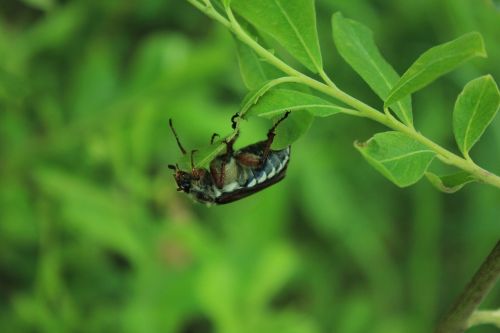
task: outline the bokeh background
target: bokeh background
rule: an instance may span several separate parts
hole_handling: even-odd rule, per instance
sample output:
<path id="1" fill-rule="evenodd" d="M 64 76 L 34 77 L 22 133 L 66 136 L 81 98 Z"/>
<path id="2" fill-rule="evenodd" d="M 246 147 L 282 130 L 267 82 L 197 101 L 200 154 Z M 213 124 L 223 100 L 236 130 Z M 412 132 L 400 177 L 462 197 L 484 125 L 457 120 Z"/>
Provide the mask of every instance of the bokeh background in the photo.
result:
<path id="1" fill-rule="evenodd" d="M 425 180 L 405 190 L 396 187 L 372 169 L 352 147 L 354 139 L 365 140 L 384 128 L 368 121 L 340 115 L 315 122 L 308 133 L 295 143 L 287 178 L 276 186 L 230 205 L 207 208 L 178 193 L 168 165 L 181 157 L 167 125 L 171 116 L 186 147 L 206 146 L 213 132 L 226 133 L 246 91 L 239 74 L 234 42 L 226 31 L 182 0 L 1 0 L 0 9 L 0 332 L 210 332 L 373 333 L 430 332 L 436 321 L 456 297 L 500 236 L 500 190 L 476 183 L 451 196 L 437 192 Z M 416 128 L 455 152 L 450 119 L 455 98 L 467 81 L 489 72 L 500 82 L 500 5 L 486 0 L 423 0 L 387 1 L 317 0 L 318 26 L 326 69 L 342 89 L 377 107 L 382 104 L 336 53 L 331 38 L 330 15 L 338 10 L 372 28 L 383 53 L 401 74 L 423 50 L 472 30 L 482 32 L 490 58 L 474 60 L 414 95 Z M 498 117 L 471 153 L 479 164 L 500 174 L 500 121 Z M 270 123 L 253 119 L 244 124 L 240 146 L 262 139 Z M 500 288 L 496 287 L 481 307 L 499 307 Z M 476 333 L 499 332 L 494 327 L 483 326 L 469 330 Z"/>

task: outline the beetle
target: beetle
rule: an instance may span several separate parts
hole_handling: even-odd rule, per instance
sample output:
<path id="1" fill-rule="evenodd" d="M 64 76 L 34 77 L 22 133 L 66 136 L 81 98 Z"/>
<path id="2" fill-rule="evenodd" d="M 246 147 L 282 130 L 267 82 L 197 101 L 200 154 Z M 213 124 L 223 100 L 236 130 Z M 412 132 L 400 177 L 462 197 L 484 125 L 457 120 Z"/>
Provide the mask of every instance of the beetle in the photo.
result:
<path id="1" fill-rule="evenodd" d="M 272 150 L 271 146 L 274 139 L 277 126 L 288 117 L 291 111 L 287 111 L 267 132 L 267 139 L 234 151 L 233 146 L 239 135 L 239 129 L 237 129 L 235 118 L 239 117 L 238 113 L 231 118 L 232 126 L 236 133 L 231 140 L 225 140 L 226 150 L 223 154 L 218 155 L 211 161 L 208 169 L 195 167 L 193 156 L 196 150 L 191 150 L 191 171 L 183 171 L 177 165 L 167 165 L 175 172 L 173 175 L 178 187 L 177 191 L 183 191 L 197 201 L 210 205 L 214 204 L 218 205 L 230 203 L 246 197 L 281 181 L 285 176 L 290 156 L 290 146 L 280 150 Z M 169 124 L 178 146 L 182 153 L 186 153 L 173 126 L 172 119 L 169 119 Z M 211 140 L 212 144 L 217 134 L 214 134 Z"/>

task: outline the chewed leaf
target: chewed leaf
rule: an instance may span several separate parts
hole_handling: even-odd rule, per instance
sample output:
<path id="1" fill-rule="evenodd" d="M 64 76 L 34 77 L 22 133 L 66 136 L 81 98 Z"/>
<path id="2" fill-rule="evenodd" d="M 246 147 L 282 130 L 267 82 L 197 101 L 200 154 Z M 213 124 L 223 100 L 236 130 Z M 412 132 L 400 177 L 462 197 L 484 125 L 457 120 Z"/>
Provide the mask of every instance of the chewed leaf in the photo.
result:
<path id="1" fill-rule="evenodd" d="M 410 67 L 403 75 L 391 91 L 385 102 L 386 107 L 390 106 L 394 103 L 416 91 L 424 87 L 439 77 L 454 69 L 469 60 L 475 57 L 486 57 L 486 53 L 482 37 L 478 32 L 469 33 L 449 42 L 433 47 L 422 54 Z"/>
<path id="2" fill-rule="evenodd" d="M 466 85 L 456 101 L 453 114 L 453 127 L 456 141 L 461 152 L 466 155 L 472 147 L 480 138 L 497 113 L 500 106 L 500 93 L 494 80 L 489 74 L 471 81 Z"/>
<path id="3" fill-rule="evenodd" d="M 475 181 L 472 175 L 463 171 L 462 171 L 449 175 L 439 176 L 431 172 L 426 172 L 425 174 L 430 183 L 439 190 L 446 193 L 454 193 L 461 189 L 468 183 Z"/>
<path id="4" fill-rule="evenodd" d="M 258 103 L 251 107 L 247 113 L 247 116 L 258 116 L 268 118 L 275 117 L 288 111 L 305 110 L 309 111 L 313 116 L 326 117 L 349 109 L 338 106 L 328 101 L 316 96 L 302 92 L 286 89 L 274 89 L 269 91 L 261 97 Z"/>
<path id="5" fill-rule="evenodd" d="M 436 153 L 425 146 L 407 135 L 399 132 L 385 132 L 377 134 L 365 143 L 355 143 L 355 146 L 373 167 L 398 186 L 405 187 L 414 184 L 423 176 L 434 157 Z"/>
<path id="6" fill-rule="evenodd" d="M 232 0 L 231 5 L 238 13 L 258 29 L 264 31 L 270 35 L 284 47 L 293 56 L 311 71 L 318 72 L 322 67 L 322 60 L 316 28 L 316 15 L 313 0 Z"/>
<path id="7" fill-rule="evenodd" d="M 333 38 L 337 49 L 342 57 L 363 79 L 382 100 L 385 100 L 393 87 L 399 81 L 399 76 L 393 68 L 383 57 L 380 53 L 375 43 L 372 32 L 369 28 L 356 21 L 344 18 L 340 12 L 333 15 L 332 22 Z M 399 119 L 406 124 L 413 124 L 411 100 L 408 96 L 390 106 Z"/>

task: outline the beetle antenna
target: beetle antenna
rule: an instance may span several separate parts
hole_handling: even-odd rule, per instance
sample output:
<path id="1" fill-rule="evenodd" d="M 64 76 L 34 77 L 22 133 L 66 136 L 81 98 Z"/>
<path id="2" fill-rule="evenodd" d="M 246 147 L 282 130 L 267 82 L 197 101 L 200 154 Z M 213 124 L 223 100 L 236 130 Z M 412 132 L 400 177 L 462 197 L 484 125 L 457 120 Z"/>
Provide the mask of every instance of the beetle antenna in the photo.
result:
<path id="1" fill-rule="evenodd" d="M 169 125 L 174 135 L 177 142 L 178 146 L 183 154 L 185 155 L 186 154 L 186 150 L 183 147 L 173 126 L 173 123 L 171 117 L 169 120 Z"/>
<path id="2" fill-rule="evenodd" d="M 191 153 L 190 160 L 192 169 L 194 170 L 195 169 L 194 158 L 194 153 L 198 151 L 199 150 L 192 150 Z"/>

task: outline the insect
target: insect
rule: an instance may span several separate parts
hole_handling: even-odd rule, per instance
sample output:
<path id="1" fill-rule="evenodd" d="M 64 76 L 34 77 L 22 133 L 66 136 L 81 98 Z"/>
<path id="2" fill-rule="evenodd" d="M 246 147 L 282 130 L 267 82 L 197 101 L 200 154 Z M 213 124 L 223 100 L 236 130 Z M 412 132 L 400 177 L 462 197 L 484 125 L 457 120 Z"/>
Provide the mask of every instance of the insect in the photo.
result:
<path id="1" fill-rule="evenodd" d="M 239 135 L 239 129 L 231 140 L 225 140 L 226 152 L 212 159 L 208 169 L 195 167 L 193 156 L 196 150 L 191 150 L 191 171 L 183 171 L 176 165 L 168 165 L 169 168 L 175 171 L 173 175 L 178 186 L 178 191 L 183 191 L 199 202 L 209 204 L 226 204 L 246 197 L 262 190 L 282 180 L 285 176 L 290 156 L 290 146 L 281 150 L 272 150 L 271 145 L 274 139 L 277 126 L 288 117 L 290 111 L 287 111 L 282 118 L 277 121 L 267 133 L 267 139 L 234 151 L 233 146 Z M 185 155 L 186 151 L 182 145 L 170 119 L 169 124 L 181 152 Z M 231 118 L 233 130 L 237 128 L 235 118 L 240 116 L 236 114 Z M 213 134 L 211 142 L 212 144 L 217 134 Z"/>

